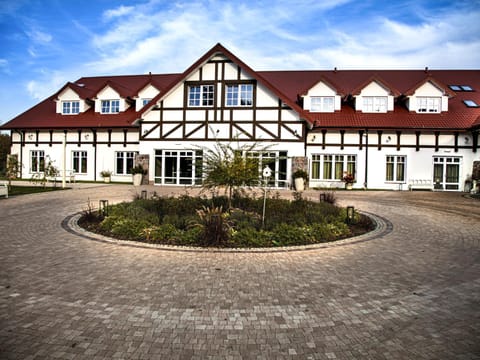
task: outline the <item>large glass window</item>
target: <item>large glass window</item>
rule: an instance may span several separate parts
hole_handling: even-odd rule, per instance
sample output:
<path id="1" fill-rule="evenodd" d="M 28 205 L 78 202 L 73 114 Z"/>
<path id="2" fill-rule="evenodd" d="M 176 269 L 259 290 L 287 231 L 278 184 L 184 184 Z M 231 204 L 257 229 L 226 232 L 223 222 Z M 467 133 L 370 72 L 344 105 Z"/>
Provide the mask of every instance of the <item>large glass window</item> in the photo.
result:
<path id="1" fill-rule="evenodd" d="M 312 180 L 342 180 L 345 174 L 350 174 L 356 177 L 356 155 L 321 154 L 312 154 L 311 171 L 310 175 Z"/>
<path id="2" fill-rule="evenodd" d="M 120 100 L 102 100 L 101 103 L 101 113 L 107 113 L 105 114 L 112 113 L 118 113 L 119 111 Z"/>
<path id="3" fill-rule="evenodd" d="M 365 112 L 379 112 L 383 113 L 387 112 L 387 97 L 385 97 L 363 96 L 363 106 L 362 111 Z"/>
<path id="4" fill-rule="evenodd" d="M 334 97 L 311 97 L 311 101 L 310 110 L 312 112 L 334 112 Z"/>
<path id="5" fill-rule="evenodd" d="M 404 156 L 386 156 L 386 181 L 399 182 L 405 182 L 405 177 L 406 157 Z"/>
<path id="6" fill-rule="evenodd" d="M 175 150 L 156 150 L 155 155 L 155 183 L 158 184 L 185 185 L 200 185 L 202 182 L 202 170 L 203 152 L 200 150 L 183 150 L 179 151 Z"/>
<path id="7" fill-rule="evenodd" d="M 35 151 L 31 151 L 30 155 L 31 161 L 31 167 L 30 171 L 33 173 L 39 172 L 43 172 L 45 169 L 45 154 L 43 150 L 33 150 Z"/>
<path id="8" fill-rule="evenodd" d="M 87 151 L 73 151 L 72 154 L 72 159 L 73 169 L 74 173 L 85 174 L 87 173 Z"/>
<path id="9" fill-rule="evenodd" d="M 195 86 L 189 86 L 188 101 L 188 106 L 193 107 L 197 107 L 204 106 L 208 107 L 213 106 L 214 102 L 214 85 L 197 85 Z"/>
<path id="10" fill-rule="evenodd" d="M 253 106 L 253 84 L 236 84 L 234 85 L 226 85 L 226 106 Z"/>
<path id="11" fill-rule="evenodd" d="M 417 112 L 424 113 L 437 113 L 441 112 L 441 98 L 439 97 L 417 97 Z"/>
<path id="12" fill-rule="evenodd" d="M 66 101 L 62 102 L 62 114 L 78 114 L 79 112 L 79 105 L 80 105 L 79 101 Z"/>
<path id="13" fill-rule="evenodd" d="M 126 152 L 116 152 L 115 154 L 116 166 L 115 173 L 118 175 L 125 175 L 130 174 L 130 172 L 134 165 L 134 161 L 136 153 L 137 152 L 124 151 Z"/>

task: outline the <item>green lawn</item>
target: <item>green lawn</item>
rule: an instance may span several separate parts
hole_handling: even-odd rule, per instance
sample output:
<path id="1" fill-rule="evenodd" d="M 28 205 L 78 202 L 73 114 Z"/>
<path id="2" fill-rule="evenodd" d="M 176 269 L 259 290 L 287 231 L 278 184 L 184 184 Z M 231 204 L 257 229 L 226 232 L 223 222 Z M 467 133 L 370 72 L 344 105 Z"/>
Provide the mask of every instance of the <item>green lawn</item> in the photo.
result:
<path id="1" fill-rule="evenodd" d="M 28 194 L 44 192 L 63 190 L 62 187 L 45 187 L 45 188 L 41 186 L 16 186 L 12 185 L 9 190 L 9 196 L 23 195 Z M 5 197 L 0 197 L 3 198 Z"/>

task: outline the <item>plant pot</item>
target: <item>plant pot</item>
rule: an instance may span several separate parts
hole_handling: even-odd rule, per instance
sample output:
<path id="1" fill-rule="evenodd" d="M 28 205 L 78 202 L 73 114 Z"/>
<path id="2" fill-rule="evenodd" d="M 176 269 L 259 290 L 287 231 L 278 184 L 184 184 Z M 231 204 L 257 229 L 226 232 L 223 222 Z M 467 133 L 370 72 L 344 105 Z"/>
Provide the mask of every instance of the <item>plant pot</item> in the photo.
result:
<path id="1" fill-rule="evenodd" d="M 133 185 L 136 186 L 140 186 L 142 182 L 142 179 L 143 175 L 141 174 L 134 174 L 133 177 Z"/>
<path id="2" fill-rule="evenodd" d="M 347 190 L 352 190 L 353 186 L 353 184 L 351 183 L 347 183 L 346 182 L 345 187 Z"/>
<path id="3" fill-rule="evenodd" d="M 302 178 L 296 178 L 294 180 L 296 192 L 297 191 L 299 192 L 304 191 L 305 187 L 304 179 Z"/>
<path id="4" fill-rule="evenodd" d="M 109 177 L 104 177 L 104 183 L 110 183 L 111 182 L 111 178 Z"/>

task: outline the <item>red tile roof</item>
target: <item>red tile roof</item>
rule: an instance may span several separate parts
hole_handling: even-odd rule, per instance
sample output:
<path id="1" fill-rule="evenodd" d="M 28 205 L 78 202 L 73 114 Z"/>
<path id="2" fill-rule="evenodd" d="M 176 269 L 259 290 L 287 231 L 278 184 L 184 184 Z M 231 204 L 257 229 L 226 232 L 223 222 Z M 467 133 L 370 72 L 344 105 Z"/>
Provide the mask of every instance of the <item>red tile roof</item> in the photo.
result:
<path id="1" fill-rule="evenodd" d="M 414 112 L 409 112 L 402 103 L 401 96 L 394 109 L 394 112 L 382 113 L 368 113 L 356 112 L 347 102 L 343 101 L 341 111 L 333 113 L 319 113 L 307 112 L 307 117 L 315 122 L 315 127 L 326 128 L 380 128 L 387 129 L 391 128 L 406 129 L 468 129 L 474 126 L 478 126 L 478 119 L 480 115 L 480 108 L 468 108 L 462 100 L 472 100 L 480 105 L 480 70 L 412 70 L 330 70 L 328 71 L 273 71 L 259 72 L 263 77 L 269 80 L 272 85 L 284 89 L 284 93 L 291 99 L 297 100 L 299 94 L 305 94 L 307 90 L 323 79 L 331 84 L 335 84 L 339 94 L 353 94 L 360 86 L 368 84 L 373 77 L 381 79 L 383 83 L 394 87 L 400 94 L 404 94 L 417 88 L 428 80 L 434 81 L 436 86 L 445 87 L 446 92 L 451 96 L 448 106 L 448 111 L 437 114 L 421 114 Z M 463 91 L 455 92 L 447 87 L 450 85 L 470 85 L 475 91 Z"/>
<path id="2" fill-rule="evenodd" d="M 68 83 L 55 94 L 3 125 L 2 129 L 32 129 L 89 128 L 119 128 L 134 127 L 136 120 L 140 118 L 142 113 L 135 111 L 135 106 L 130 106 L 127 111 L 116 114 L 102 114 L 94 112 L 93 106 L 85 112 L 77 115 L 64 115 L 56 113 L 56 106 L 55 101 L 61 92 L 68 87 L 74 91 L 83 99 L 94 99 L 97 93 L 108 85 L 112 86 L 123 97 L 133 97 L 137 95 L 140 90 L 150 83 L 161 91 L 178 78 L 179 74 L 169 74 L 149 75 L 118 76 L 86 77 L 81 78 L 74 83 Z"/>
<path id="3" fill-rule="evenodd" d="M 220 53 L 226 56 L 268 89 L 299 114 L 299 116 L 319 128 L 331 127 L 335 128 L 432 129 L 467 129 L 480 126 L 480 108 L 468 108 L 462 100 L 472 100 L 480 105 L 480 70 L 342 70 L 306 71 L 255 71 L 218 43 L 181 74 L 155 74 L 120 76 L 82 77 L 73 83 L 68 83 L 58 92 L 2 126 L 3 129 L 64 128 L 98 127 L 102 128 L 125 127 L 134 127 L 137 119 L 141 118 L 143 113 L 153 106 L 213 56 Z M 159 95 L 137 113 L 132 105 L 127 111 L 117 114 L 103 114 L 95 113 L 93 107 L 83 113 L 76 115 L 64 115 L 56 113 L 55 99 L 67 87 L 71 88 L 83 99 L 94 99 L 97 93 L 108 85 L 115 89 L 124 98 L 134 98 L 147 84 L 151 84 L 161 91 Z M 446 90 L 450 98 L 447 112 L 436 114 L 419 114 L 408 111 L 402 103 L 404 95 L 409 94 L 427 81 L 432 81 L 438 86 Z M 357 112 L 349 105 L 350 97 L 373 80 L 377 81 L 392 91 L 397 98 L 394 112 L 382 113 L 365 113 Z M 300 97 L 321 80 L 333 87 L 342 97 L 342 110 L 334 113 L 312 113 L 303 110 Z M 470 85 L 475 91 L 453 92 L 447 85 Z"/>

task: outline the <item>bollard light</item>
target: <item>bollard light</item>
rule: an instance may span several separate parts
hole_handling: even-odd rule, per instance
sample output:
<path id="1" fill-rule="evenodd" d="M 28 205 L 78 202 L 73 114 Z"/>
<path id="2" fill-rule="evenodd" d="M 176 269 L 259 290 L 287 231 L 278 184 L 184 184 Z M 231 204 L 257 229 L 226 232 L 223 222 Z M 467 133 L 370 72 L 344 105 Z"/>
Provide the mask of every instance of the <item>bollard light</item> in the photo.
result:
<path id="1" fill-rule="evenodd" d="M 348 224 L 350 224 L 354 222 L 354 213 L 355 211 L 353 206 L 347 206 L 347 215 L 346 220 Z"/>
<path id="2" fill-rule="evenodd" d="M 141 199 L 147 199 L 147 192 L 146 190 L 142 190 L 141 193 Z"/>
<path id="3" fill-rule="evenodd" d="M 99 213 L 104 216 L 108 216 L 108 212 L 109 204 L 108 200 L 99 200 Z"/>
<path id="4" fill-rule="evenodd" d="M 319 201 L 321 202 L 325 202 L 325 193 L 320 193 L 319 197 Z"/>

